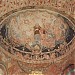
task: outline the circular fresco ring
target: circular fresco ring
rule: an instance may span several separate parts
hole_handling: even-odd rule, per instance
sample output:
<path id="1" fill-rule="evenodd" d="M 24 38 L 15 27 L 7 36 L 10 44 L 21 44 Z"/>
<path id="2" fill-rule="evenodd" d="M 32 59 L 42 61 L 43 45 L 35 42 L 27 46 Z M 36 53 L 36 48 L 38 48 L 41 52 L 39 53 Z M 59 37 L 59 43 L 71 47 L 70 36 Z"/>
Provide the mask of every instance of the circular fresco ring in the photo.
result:
<path id="1" fill-rule="evenodd" d="M 41 62 L 42 63 L 51 62 L 55 62 L 65 57 L 67 56 L 65 55 L 67 55 L 73 51 L 73 50 L 70 49 L 65 47 L 68 47 L 69 44 L 71 49 L 71 45 L 72 47 L 74 43 L 74 40 L 73 42 L 74 38 L 73 36 L 73 40 L 72 38 L 66 45 L 63 49 L 67 49 L 65 50 L 64 51 L 63 54 L 59 56 L 55 55 L 58 57 L 53 57 L 55 54 L 54 52 L 58 52 L 57 51 L 59 48 L 59 46 L 57 47 L 58 49 L 54 49 L 55 47 L 51 50 L 53 51 L 47 51 L 45 52 L 39 51 L 44 49 L 43 48 L 41 49 L 41 47 L 38 46 L 41 45 L 36 43 L 34 47 L 30 46 L 32 47 L 30 52 L 23 51 L 24 50 L 19 50 L 18 47 L 15 47 L 11 45 L 9 45 L 8 42 L 7 42 L 6 42 L 7 40 L 4 39 L 6 38 L 3 38 L 3 41 L 5 40 L 5 42 L 6 43 L 8 44 L 8 47 L 10 47 L 10 48 L 9 51 L 12 47 L 12 49 L 16 51 L 16 52 L 26 53 L 30 54 L 31 53 L 32 56 L 36 56 L 31 58 L 32 59 L 28 58 L 25 58 L 25 61 L 23 57 L 23 59 L 21 59 L 21 55 L 22 57 L 21 53 L 19 57 L 19 53 L 16 54 L 15 52 L 16 55 L 15 55 L 12 53 L 10 53 L 10 50 L 9 53 L 5 51 L 7 49 L 4 44 L 3 43 L 2 41 L 1 46 L 2 44 L 3 48 L 5 47 L 5 50 L 3 50 L 4 52 L 18 60 L 25 62 L 34 63 L 32 62 L 37 63 L 35 62 L 40 63 Z M 10 17 L 12 17 L 10 16 L 16 13 L 19 13 L 24 11 L 28 11 L 32 10 L 30 11 L 35 10 L 41 10 L 39 11 L 44 10 L 46 10 L 52 12 L 53 12 L 56 14 L 54 15 L 59 14 L 59 16 L 63 16 L 61 17 L 65 18 L 65 21 L 66 19 L 69 23 L 70 22 L 72 29 L 73 31 L 75 27 L 74 28 L 74 23 L 62 14 L 59 13 L 61 12 L 58 12 L 55 10 L 48 8 L 43 8 L 39 7 L 41 8 L 37 7 L 39 8 L 33 7 L 25 7 L 27 8 L 22 8 L 19 10 L 13 10 L 13 12 L 10 12 L 5 15 L 0 19 L 2 19 L 1 24 L 1 26 L 4 21 L 7 23 L 7 20 L 6 19 Z M 44 58 L 39 60 L 37 56 L 39 53 L 39 58 L 40 56 L 42 57 L 46 57 L 49 59 Z M 39 37 L 40 39 L 40 35 L 38 30 L 38 37 L 38 38 L 35 38 L 34 40 L 35 42 Z M 52 59 L 48 57 L 49 56 L 44 54 L 48 54 L 52 55 L 52 58 Z M 13 27 L 12 27 L 8 29 L 10 30 L 9 31 L 13 29 Z M 36 30 L 40 29 L 37 27 L 34 29 Z M 39 27 L 41 27 L 41 29 L 44 27 L 39 25 Z M 46 34 L 44 33 L 47 32 L 47 30 L 44 30 L 46 31 L 42 34 Z M 40 49 L 40 50 L 36 51 L 35 49 Z M 33 36 L 37 36 L 36 34 Z M 33 28 L 35 26 L 34 24 Z M 1 29 L 2 27 L 3 26 L 0 27 Z M 11 32 L 12 36 L 14 33 L 12 34 Z M 43 45 L 45 44 L 43 43 L 42 43 Z M 47 47 L 49 45 L 48 43 Z M 26 56 L 29 57 L 29 55 Z M 22 47 L 24 48 L 23 45 Z M 27 49 L 29 48 L 28 46 Z M 65 52 L 66 50 L 66 53 L 64 53 Z M 58 22 L 57 20 L 56 22 Z M 57 43 L 59 42 L 55 42 Z M 59 44 L 55 44 L 57 45 Z M 40 16 L 40 13 L 39 14 Z M 10 34 L 9 35 L 10 37 Z M 74 33 L 73 35 L 74 36 Z M 52 42 L 51 43 L 52 45 Z"/>

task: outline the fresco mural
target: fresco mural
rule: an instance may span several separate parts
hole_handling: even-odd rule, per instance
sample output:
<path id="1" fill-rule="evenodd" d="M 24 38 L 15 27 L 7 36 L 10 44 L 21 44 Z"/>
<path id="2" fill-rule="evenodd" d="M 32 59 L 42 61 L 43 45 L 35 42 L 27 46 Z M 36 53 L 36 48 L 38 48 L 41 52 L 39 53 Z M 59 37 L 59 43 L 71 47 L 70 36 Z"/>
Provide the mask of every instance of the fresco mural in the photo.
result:
<path id="1" fill-rule="evenodd" d="M 4 46 L 3 48 L 15 56 L 16 56 L 22 60 L 27 60 L 25 59 L 32 60 L 30 59 L 37 60 L 46 60 L 46 59 L 50 60 L 58 57 L 63 55 L 65 52 L 70 51 L 70 49 L 66 47 L 70 46 L 75 33 L 74 32 L 73 27 L 72 29 L 73 23 L 70 22 L 70 21 L 60 14 L 56 12 L 44 9 L 29 9 L 31 10 L 27 9 L 29 10 L 24 10 L 20 12 L 14 13 L 11 15 L 2 23 L 0 31 L 1 31 L 1 38 L 3 38 L 3 41 L 1 41 L 1 45 Z M 64 49 L 65 47 L 66 49 L 66 50 Z M 3 45 L 5 44 L 6 46 Z M 40 54 L 41 53 L 43 54 Z"/>
<path id="2" fill-rule="evenodd" d="M 59 0 L 48 1 L 48 2 L 40 0 L 39 2 L 27 0 L 27 2 L 23 0 L 24 1 L 12 0 L 13 1 L 6 0 L 5 2 L 2 0 L 0 3 L 3 3 L 5 8 L 8 7 L 6 10 L 4 10 L 0 9 L 1 14 L 0 15 L 0 63 L 0 74 L 3 75 L 74 75 L 75 73 L 75 67 L 74 69 L 75 62 L 74 58 L 75 52 L 75 28 L 74 11 L 74 5 L 73 0 L 68 2 L 67 0 L 63 1 Z M 10 3 L 14 5 L 13 6 L 11 4 L 9 8 L 9 6 Z M 25 6 L 25 3 L 26 5 L 29 3 L 29 5 L 27 6 Z M 18 5 L 18 7 L 16 6 L 15 5 Z M 63 10 L 67 9 L 66 10 L 66 11 Z M 8 2 L 9 4 L 7 4 Z M 51 2 L 51 6 L 50 4 Z M 62 2 L 62 6 L 61 4 Z M 15 8 L 16 7 L 16 10 Z M 4 11 L 6 12 L 3 12 Z"/>

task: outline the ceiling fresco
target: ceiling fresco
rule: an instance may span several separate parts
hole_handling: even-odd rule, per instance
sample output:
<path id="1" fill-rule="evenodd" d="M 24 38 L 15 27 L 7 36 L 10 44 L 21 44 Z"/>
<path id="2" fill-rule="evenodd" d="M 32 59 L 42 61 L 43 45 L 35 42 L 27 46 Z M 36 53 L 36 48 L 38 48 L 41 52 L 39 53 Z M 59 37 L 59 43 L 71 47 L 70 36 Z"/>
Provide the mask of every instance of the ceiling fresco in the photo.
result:
<path id="1" fill-rule="evenodd" d="M 75 33 L 73 29 L 74 29 L 74 24 L 71 22 L 65 17 L 61 14 L 60 13 L 45 9 L 37 9 L 33 8 L 35 9 L 28 9 L 20 11 L 19 11 L 8 16 L 2 23 L 0 29 L 1 37 L 0 35 L 1 41 L 1 43 L 0 41 L 2 47 L 11 54 L 19 58 L 23 61 L 30 60 L 30 61 L 35 60 L 33 61 L 41 60 L 39 61 L 45 60 L 49 60 L 49 61 L 59 57 L 65 54 L 65 53 L 70 51 L 71 50 L 67 47 L 70 47 L 72 44 L 72 40 L 74 37 Z"/>
<path id="2" fill-rule="evenodd" d="M 28 0 L 27 2 L 23 0 L 21 1 L 11 0 L 13 1 L 6 0 L 4 3 L 3 0 L 0 2 L 1 4 L 2 2 L 5 7 L 8 7 L 5 11 L 5 13 L 3 9 L 0 9 L 1 14 L 0 17 L 0 75 L 74 75 L 75 73 L 75 62 L 74 58 L 75 52 L 75 21 L 74 16 L 75 18 L 74 11 L 74 1 L 70 3 L 69 4 L 67 0 L 65 0 L 62 2 L 61 0 L 55 1 L 57 0 L 50 1 L 50 0 L 46 2 L 45 0 L 43 2 L 42 0 L 35 2 L 37 1 L 32 1 Z M 30 5 L 26 6 L 23 3 L 25 3 Z M 10 3 L 14 5 L 12 6 L 11 4 L 9 8 L 9 6 Z M 68 9 L 67 6 L 66 6 L 68 3 Z M 17 8 L 16 4 L 17 5 L 19 6 Z M 51 3 L 51 5 L 49 4 L 47 3 Z M 46 5 L 46 6 L 43 5 L 47 4 Z M 66 9 L 66 11 L 63 10 Z M 62 5 L 60 4 L 63 3 Z M 24 2 L 22 3 L 20 2 Z M 15 8 L 16 7 L 16 10 Z M 61 9 L 62 8 L 64 9 Z"/>

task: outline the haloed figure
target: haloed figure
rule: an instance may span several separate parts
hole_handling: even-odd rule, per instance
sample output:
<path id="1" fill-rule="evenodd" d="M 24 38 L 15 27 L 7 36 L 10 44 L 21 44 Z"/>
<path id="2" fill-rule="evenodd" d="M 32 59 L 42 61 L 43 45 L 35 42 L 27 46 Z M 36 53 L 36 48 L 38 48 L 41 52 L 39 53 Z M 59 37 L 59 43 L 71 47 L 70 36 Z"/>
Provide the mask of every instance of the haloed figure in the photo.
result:
<path id="1" fill-rule="evenodd" d="M 35 42 L 34 40 L 33 46 L 38 45 L 40 45 L 41 37 L 40 32 L 41 26 L 40 28 L 39 24 L 36 24 L 34 27 L 34 38 Z"/>

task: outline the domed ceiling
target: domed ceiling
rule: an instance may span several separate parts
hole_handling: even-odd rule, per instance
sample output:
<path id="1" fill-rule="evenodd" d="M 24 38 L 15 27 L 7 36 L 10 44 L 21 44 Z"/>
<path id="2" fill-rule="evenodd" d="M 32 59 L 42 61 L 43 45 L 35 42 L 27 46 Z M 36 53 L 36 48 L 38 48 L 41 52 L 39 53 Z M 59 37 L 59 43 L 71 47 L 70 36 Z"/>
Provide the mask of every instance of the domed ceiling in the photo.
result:
<path id="1" fill-rule="evenodd" d="M 73 44 L 72 42 L 74 39 L 75 32 L 74 31 L 74 26 L 73 22 L 66 17 L 60 13 L 49 9 L 39 8 L 35 8 L 37 9 L 33 8 L 29 9 L 30 8 L 26 8 L 24 9 L 20 10 L 22 11 L 16 11 L 15 13 L 15 9 L 11 15 L 9 11 L 9 15 L 1 22 L 0 27 L 0 45 L 6 50 L 4 51 L 8 53 L 8 54 L 13 56 L 14 58 L 15 56 L 15 59 L 26 62 L 31 63 L 37 63 L 35 62 L 39 63 L 39 61 L 42 62 L 49 62 L 47 61 L 51 62 L 56 59 L 58 59 L 63 56 L 67 54 L 66 53 L 70 52 L 71 45 Z"/>
<path id="2" fill-rule="evenodd" d="M 40 9 L 36 10 L 38 9 L 35 10 L 31 9 L 33 10 L 29 10 L 18 13 L 14 16 L 13 15 L 11 19 L 10 17 L 10 20 L 8 28 L 8 36 L 11 41 L 15 43 L 17 43 L 21 45 L 21 44 L 24 45 L 29 45 L 31 47 L 35 47 L 33 46 L 39 45 L 41 48 L 41 50 L 43 46 L 44 47 L 50 48 L 55 46 L 55 42 L 61 40 L 59 41 L 63 42 L 63 44 L 65 43 L 64 38 L 65 38 L 64 34 L 65 36 L 65 31 L 68 30 L 68 27 L 66 23 L 64 23 L 63 18 L 58 16 L 58 14 L 47 10 L 40 10 L 42 9 L 38 10 Z"/>

